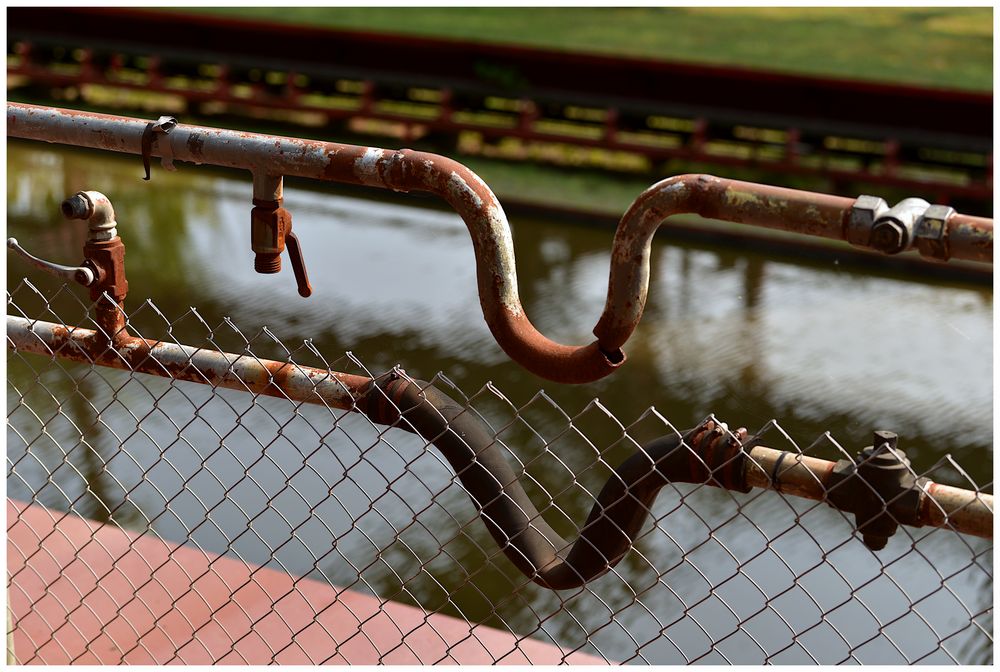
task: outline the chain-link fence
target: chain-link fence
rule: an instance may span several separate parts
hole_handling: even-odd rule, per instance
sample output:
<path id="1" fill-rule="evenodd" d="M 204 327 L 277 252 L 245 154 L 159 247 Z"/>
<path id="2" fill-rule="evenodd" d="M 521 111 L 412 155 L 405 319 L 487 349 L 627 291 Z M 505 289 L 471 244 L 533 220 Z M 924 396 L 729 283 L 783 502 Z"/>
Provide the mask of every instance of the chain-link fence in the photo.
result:
<path id="1" fill-rule="evenodd" d="M 290 348 L 267 330 L 207 323 L 196 310 L 166 316 L 149 300 L 128 315 L 126 324 L 133 335 L 183 347 L 180 365 L 157 364 L 158 377 L 110 346 L 82 348 L 98 328 L 91 310 L 70 287 L 47 294 L 26 280 L 8 292 L 8 588 L 15 655 L 19 663 L 509 662 L 788 663 L 988 663 L 992 661 L 992 540 L 948 530 L 965 512 L 990 507 L 992 483 L 976 483 L 945 451 L 935 464 L 912 464 L 916 476 L 970 491 L 972 499 L 921 528 L 902 525 L 883 550 L 872 552 L 855 530 L 855 516 L 803 496 L 810 476 L 798 488 L 777 483 L 793 464 L 851 459 L 871 437 L 791 436 L 774 420 L 744 437 L 724 429 L 720 446 L 737 447 L 728 459 L 707 460 L 704 441 L 651 408 L 636 418 L 617 418 L 597 398 L 581 409 L 563 410 L 555 395 L 540 392 L 524 404 L 513 403 L 493 384 L 463 392 L 440 373 L 429 382 L 453 401 L 442 434 L 465 416 L 484 428 L 538 512 L 522 507 L 531 530 L 575 540 L 597 501 L 599 515 L 627 502 L 634 538 L 611 568 L 576 587 L 554 590 L 538 585 L 546 574 L 516 535 L 502 545 L 503 522 L 430 430 L 405 431 L 406 410 L 390 390 L 380 398 L 398 412 L 381 425 L 345 380 L 388 379 L 350 353 L 328 360 L 308 341 Z M 636 455 L 649 457 L 665 440 L 707 470 L 649 485 L 646 472 L 629 480 L 619 465 Z M 752 445 L 789 452 L 754 482 L 772 487 L 743 492 L 717 487 L 737 457 L 754 465 Z M 314 387 L 274 375 L 263 382 L 240 378 L 241 366 L 264 366 L 267 359 L 288 364 Z M 193 359 L 197 353 L 223 353 L 224 376 L 210 379 Z M 582 543 L 599 546 L 623 529 L 592 526 Z M 202 342 L 176 342 L 178 326 L 203 332 Z M 602 488 L 625 482 L 632 484 L 609 503 Z M 550 562 L 572 564 L 571 554 L 560 553 Z M 161 323 L 153 334 L 135 326 Z M 535 565 L 534 582 L 522 570 Z"/>

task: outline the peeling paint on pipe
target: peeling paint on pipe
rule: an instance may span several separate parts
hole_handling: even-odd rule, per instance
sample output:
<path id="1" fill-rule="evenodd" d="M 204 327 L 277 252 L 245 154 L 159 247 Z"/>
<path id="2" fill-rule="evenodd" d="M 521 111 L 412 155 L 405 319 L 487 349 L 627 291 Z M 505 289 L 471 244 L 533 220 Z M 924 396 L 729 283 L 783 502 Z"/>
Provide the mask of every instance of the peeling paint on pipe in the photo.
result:
<path id="1" fill-rule="evenodd" d="M 7 315 L 8 347 L 18 351 L 50 356 L 175 379 L 281 398 L 324 404 L 333 408 L 350 410 L 371 382 L 370 378 L 244 356 L 191 347 L 170 342 L 155 341 L 129 336 L 119 336 L 112 347 L 95 331 Z"/>
<path id="2" fill-rule="evenodd" d="M 511 358 L 536 375 L 561 383 L 587 383 L 608 375 L 626 360 L 622 348 L 641 318 L 648 290 L 650 245 L 653 234 L 669 215 L 686 213 L 844 241 L 848 215 L 856 200 L 701 175 L 685 175 L 664 180 L 640 195 L 623 217 L 614 238 L 608 294 L 605 308 L 594 330 L 597 340 L 588 345 L 566 346 L 540 334 L 525 314 L 519 298 L 513 245 L 508 221 L 496 196 L 476 174 L 456 161 L 438 155 L 404 149 L 398 151 L 179 124 L 168 134 L 158 134 L 151 153 L 161 157 L 165 152 L 155 143 L 168 142 L 174 160 L 250 170 L 254 175 L 293 176 L 383 188 L 399 192 L 420 191 L 439 195 L 464 219 L 472 239 L 477 267 L 477 282 L 483 316 L 499 345 Z M 141 155 L 146 120 L 8 102 L 7 115 L 9 136 Z M 949 224 L 949 256 L 986 262 L 992 259 L 992 221 L 956 215 Z"/>

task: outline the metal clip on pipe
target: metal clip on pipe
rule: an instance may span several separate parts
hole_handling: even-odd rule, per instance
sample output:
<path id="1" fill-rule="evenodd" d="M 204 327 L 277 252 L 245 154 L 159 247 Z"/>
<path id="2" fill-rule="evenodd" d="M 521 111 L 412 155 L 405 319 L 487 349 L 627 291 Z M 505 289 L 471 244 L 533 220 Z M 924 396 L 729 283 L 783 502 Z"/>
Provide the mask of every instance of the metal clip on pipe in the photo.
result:
<path id="1" fill-rule="evenodd" d="M 177 167 L 173 166 L 173 155 L 169 141 L 160 143 L 159 138 L 164 137 L 177 126 L 177 120 L 169 116 L 160 116 L 157 121 L 148 123 L 143 132 L 141 140 L 141 152 L 145 174 L 143 181 L 150 181 L 150 162 L 153 144 L 156 144 L 161 154 L 161 164 L 167 171 L 175 171 Z"/>

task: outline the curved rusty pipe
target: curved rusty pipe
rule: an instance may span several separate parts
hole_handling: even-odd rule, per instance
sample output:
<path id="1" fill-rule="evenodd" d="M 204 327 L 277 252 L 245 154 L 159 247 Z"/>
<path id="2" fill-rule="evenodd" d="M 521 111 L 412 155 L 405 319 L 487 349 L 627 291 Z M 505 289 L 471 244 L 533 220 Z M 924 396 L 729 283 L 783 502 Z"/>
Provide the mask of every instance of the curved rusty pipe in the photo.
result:
<path id="1" fill-rule="evenodd" d="M 536 375 L 561 383 L 587 383 L 606 376 L 623 363 L 625 356 L 621 349 L 641 317 L 648 287 L 650 243 L 655 230 L 670 215 L 684 213 L 855 242 L 846 224 L 856 200 L 700 175 L 686 175 L 662 181 L 644 192 L 631 206 L 620 223 L 614 239 L 607 303 L 594 331 L 598 339 L 588 345 L 568 346 L 549 340 L 531 324 L 519 300 L 512 238 L 505 213 L 492 191 L 475 173 L 456 161 L 438 155 L 410 150 L 398 151 L 179 124 L 167 134 L 156 134 L 150 149 L 154 156 L 170 155 L 175 160 L 246 169 L 253 173 L 255 182 L 279 182 L 286 175 L 391 189 L 398 192 L 425 191 L 443 198 L 463 218 L 472 239 L 476 260 L 478 289 L 484 318 L 497 342 L 511 358 Z M 141 155 L 147 120 L 8 102 L 7 115 L 9 136 Z M 992 260 L 992 221 L 955 215 L 948 224 L 951 257 Z M 166 153 L 159 145 L 169 143 Z"/>
<path id="2" fill-rule="evenodd" d="M 620 352 L 603 353 L 596 342 L 581 347 L 558 344 L 539 333 L 525 314 L 519 299 L 512 239 L 506 215 L 492 191 L 474 172 L 456 161 L 438 155 L 410 150 L 394 151 L 329 142 L 266 135 L 183 124 L 179 124 L 168 134 L 155 136 L 151 150 L 153 156 L 163 156 L 159 142 L 169 142 L 173 160 L 251 170 L 257 182 L 266 182 L 265 177 L 293 176 L 383 188 L 401 192 L 424 191 L 440 196 L 463 218 L 472 238 L 477 267 L 477 283 L 484 317 L 498 344 L 510 357 L 535 374 L 561 383 L 586 383 L 608 375 L 625 359 Z M 147 120 L 17 103 L 7 103 L 8 136 L 141 155 Z"/>
<path id="3" fill-rule="evenodd" d="M 404 429 L 422 437 L 446 458 L 472 500 L 483 523 L 507 558 L 530 580 L 552 590 L 577 588 L 607 573 L 628 553 L 652 513 L 653 505 L 661 489 L 669 483 L 701 483 L 743 492 L 751 491 L 746 481 L 746 453 L 741 449 L 748 435 L 744 427 L 733 433 L 711 420 L 684 432 L 655 439 L 620 464 L 602 488 L 576 539 L 568 542 L 549 525 L 528 496 L 517 475 L 504 456 L 495 433 L 474 413 L 427 382 L 391 375 L 373 381 L 356 406 L 374 422 Z"/>
<path id="4" fill-rule="evenodd" d="M 621 464 L 602 489 L 576 541 L 567 542 L 544 520 L 506 459 L 494 432 L 478 415 L 428 383 L 393 374 L 371 378 L 129 336 L 120 337 L 110 348 L 97 331 L 7 316 L 8 347 L 18 352 L 71 359 L 126 370 L 327 406 L 364 413 L 375 423 L 393 426 L 416 434 L 443 454 L 469 494 L 491 536 L 514 565 L 535 583 L 554 590 L 578 587 L 608 572 L 626 555 L 651 513 L 652 505 L 662 487 L 671 482 L 706 483 L 748 493 L 741 442 L 747 438 L 744 428 L 732 434 L 711 420 L 689 431 L 656 439 Z"/>
<path id="5" fill-rule="evenodd" d="M 650 187 L 633 202 L 620 221 L 614 238 L 608 292 L 604 310 L 594 330 L 602 350 L 611 352 L 621 348 L 630 336 L 641 318 L 647 296 L 651 242 L 656 230 L 669 216 L 685 213 L 720 220 L 844 241 L 867 248 L 870 230 L 853 227 L 851 219 L 856 199 L 695 174 L 668 178 Z M 936 256 L 992 263 L 993 247 L 993 224 L 991 219 L 955 214 L 947 221 Z"/>
<path id="6" fill-rule="evenodd" d="M 415 433 L 443 454 L 469 494 L 491 536 L 514 565 L 535 583 L 553 589 L 575 588 L 610 571 L 631 548 L 651 514 L 658 492 L 669 483 L 702 483 L 742 492 L 763 488 L 837 505 L 829 495 L 846 482 L 833 479 L 839 463 L 756 445 L 742 428 L 732 433 L 710 420 L 693 429 L 652 440 L 619 465 L 601 490 L 576 540 L 569 542 L 551 528 L 525 492 L 514 469 L 508 464 L 495 433 L 475 412 L 429 384 L 394 373 L 376 379 L 295 364 L 122 335 L 110 346 L 100 333 L 88 329 L 7 316 L 8 347 L 14 351 L 61 358 L 125 370 L 364 413 L 374 422 Z M 928 482 L 922 485 L 919 507 L 900 517 L 898 523 L 915 526 L 931 525 L 992 539 L 993 495 Z"/>
<path id="7" fill-rule="evenodd" d="M 650 187 L 638 197 L 620 220 L 613 243 L 608 293 L 604 310 L 594 330 L 601 348 L 610 352 L 620 348 L 630 336 L 641 318 L 647 297 L 651 244 L 654 234 L 665 220 L 675 214 L 696 214 L 704 217 L 802 233 L 839 240 L 846 239 L 845 231 L 855 199 L 725 179 L 708 175 L 692 174 L 668 178 Z"/>

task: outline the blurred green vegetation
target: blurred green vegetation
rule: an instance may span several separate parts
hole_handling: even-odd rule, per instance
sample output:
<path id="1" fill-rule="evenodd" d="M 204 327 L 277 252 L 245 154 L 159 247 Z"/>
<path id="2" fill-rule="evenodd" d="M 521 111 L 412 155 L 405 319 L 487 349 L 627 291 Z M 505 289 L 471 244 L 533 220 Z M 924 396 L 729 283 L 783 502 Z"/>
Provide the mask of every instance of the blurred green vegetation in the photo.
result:
<path id="1" fill-rule="evenodd" d="M 188 7 L 177 11 L 194 11 L 315 26 L 382 31 L 640 57 L 703 62 L 811 74 L 977 90 L 992 90 L 992 7 L 792 7 L 732 8 L 686 7 L 595 7 L 573 8 L 547 7 L 375 7 Z"/>

